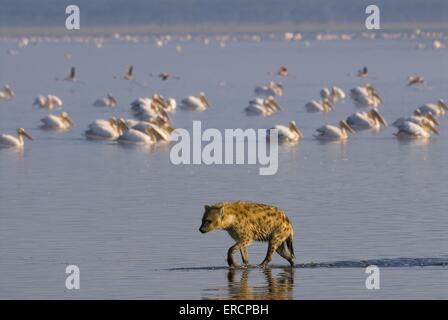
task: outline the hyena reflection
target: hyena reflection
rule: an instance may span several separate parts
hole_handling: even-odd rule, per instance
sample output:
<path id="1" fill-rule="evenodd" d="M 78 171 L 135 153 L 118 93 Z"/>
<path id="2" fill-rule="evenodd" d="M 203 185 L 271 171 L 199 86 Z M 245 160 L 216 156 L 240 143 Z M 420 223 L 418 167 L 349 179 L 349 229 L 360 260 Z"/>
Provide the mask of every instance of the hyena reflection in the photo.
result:
<path id="1" fill-rule="evenodd" d="M 202 223 L 199 229 L 200 233 L 206 233 L 213 230 L 225 230 L 237 242 L 228 250 L 227 259 L 229 267 L 236 267 L 233 257 L 233 253 L 238 250 L 241 254 L 243 265 L 248 266 L 248 258 L 247 247 L 254 241 L 265 241 L 269 242 L 267 253 L 265 258 L 259 266 L 264 267 L 271 261 L 273 253 L 276 252 L 294 267 L 293 234 L 293 229 L 289 220 L 283 211 L 275 207 L 267 205 L 250 202 L 224 202 L 211 205 L 205 205 L 205 212 L 202 219 Z"/>

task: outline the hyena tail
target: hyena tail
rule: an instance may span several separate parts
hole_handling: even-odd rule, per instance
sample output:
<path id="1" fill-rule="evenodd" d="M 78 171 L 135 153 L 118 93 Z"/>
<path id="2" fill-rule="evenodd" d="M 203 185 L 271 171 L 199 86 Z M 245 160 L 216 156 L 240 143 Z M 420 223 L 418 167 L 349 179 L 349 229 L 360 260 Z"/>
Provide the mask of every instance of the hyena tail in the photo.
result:
<path id="1" fill-rule="evenodd" d="M 293 246 L 293 238 L 292 233 L 285 241 L 288 249 L 294 259 L 295 259 L 295 256 Z"/>

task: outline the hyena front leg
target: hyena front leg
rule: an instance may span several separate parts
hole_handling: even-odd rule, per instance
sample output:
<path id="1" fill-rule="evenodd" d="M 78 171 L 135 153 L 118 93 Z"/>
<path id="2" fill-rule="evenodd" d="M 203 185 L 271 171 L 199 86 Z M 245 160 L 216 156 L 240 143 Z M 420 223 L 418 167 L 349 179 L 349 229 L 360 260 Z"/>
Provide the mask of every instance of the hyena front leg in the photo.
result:
<path id="1" fill-rule="evenodd" d="M 242 239 L 229 248 L 227 255 L 227 260 L 229 267 L 235 267 L 236 265 L 234 261 L 233 256 L 234 252 L 238 250 L 245 250 L 246 248 L 250 243 L 250 241 L 246 239 Z M 243 261 L 244 263 L 244 258 Z"/>
<path id="2" fill-rule="evenodd" d="M 248 260 L 248 256 L 247 247 L 244 247 L 240 249 L 241 256 L 242 260 L 244 266 L 247 266 L 249 262 Z"/>

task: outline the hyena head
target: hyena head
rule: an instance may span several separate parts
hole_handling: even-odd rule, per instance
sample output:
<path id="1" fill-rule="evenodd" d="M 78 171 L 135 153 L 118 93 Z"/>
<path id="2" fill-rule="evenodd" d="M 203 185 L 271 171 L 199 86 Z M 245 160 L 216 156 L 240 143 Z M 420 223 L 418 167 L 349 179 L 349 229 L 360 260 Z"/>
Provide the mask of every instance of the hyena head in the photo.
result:
<path id="1" fill-rule="evenodd" d="M 217 229 L 221 229 L 222 228 L 223 216 L 223 207 L 205 205 L 205 211 L 203 215 L 202 222 L 201 227 L 200 225 L 199 231 L 202 233 L 206 233 Z"/>

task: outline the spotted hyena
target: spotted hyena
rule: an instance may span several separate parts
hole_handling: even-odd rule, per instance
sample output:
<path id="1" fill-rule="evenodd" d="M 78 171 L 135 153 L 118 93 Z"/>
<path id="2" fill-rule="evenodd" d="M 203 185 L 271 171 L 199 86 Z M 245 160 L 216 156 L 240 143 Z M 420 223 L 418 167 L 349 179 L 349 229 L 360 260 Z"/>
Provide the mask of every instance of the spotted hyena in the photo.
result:
<path id="1" fill-rule="evenodd" d="M 248 265 L 248 258 L 247 247 L 254 241 L 265 241 L 269 242 L 267 254 L 260 266 L 264 267 L 270 262 L 275 251 L 282 257 L 289 262 L 291 266 L 294 266 L 293 235 L 293 228 L 288 218 L 282 210 L 272 206 L 250 202 L 224 202 L 211 205 L 205 205 L 205 212 L 202 219 L 202 223 L 199 229 L 200 233 L 206 233 L 213 230 L 226 230 L 229 234 L 236 242 L 233 246 L 229 248 L 227 256 L 227 261 L 230 267 L 235 267 L 233 256 L 234 251 L 240 250 L 242 259 L 244 266 Z"/>

